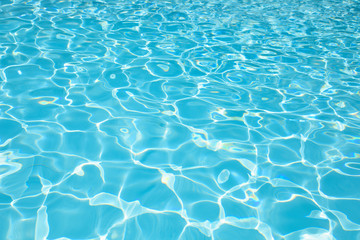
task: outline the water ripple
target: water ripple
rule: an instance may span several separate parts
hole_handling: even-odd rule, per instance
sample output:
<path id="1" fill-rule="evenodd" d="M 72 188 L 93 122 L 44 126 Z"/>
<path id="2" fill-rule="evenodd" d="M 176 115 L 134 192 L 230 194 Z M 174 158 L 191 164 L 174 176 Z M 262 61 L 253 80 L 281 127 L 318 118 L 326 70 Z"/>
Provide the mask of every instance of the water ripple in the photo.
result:
<path id="1" fill-rule="evenodd" d="M 360 194 L 356 185 L 360 182 L 359 148 L 360 141 L 359 40 L 359 0 L 317 2 L 313 1 L 178 1 L 21 1 L 3 0 L 0 5 L 0 156 L 0 239 L 276 239 L 360 239 Z"/>

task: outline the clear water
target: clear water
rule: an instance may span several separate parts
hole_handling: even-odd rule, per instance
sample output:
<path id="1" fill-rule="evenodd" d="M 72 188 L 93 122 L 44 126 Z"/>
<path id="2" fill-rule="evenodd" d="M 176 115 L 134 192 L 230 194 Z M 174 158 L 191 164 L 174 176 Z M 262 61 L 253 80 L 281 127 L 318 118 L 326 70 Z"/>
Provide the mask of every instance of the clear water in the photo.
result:
<path id="1" fill-rule="evenodd" d="M 258 239 L 351 240 L 360 238 L 360 3 L 356 0 L 302 1 L 292 0 L 254 1 L 210 0 L 168 1 L 164 0 L 138 1 L 0 0 L 0 239 L 148 239 L 152 240 L 183 239 L 249 240 Z"/>

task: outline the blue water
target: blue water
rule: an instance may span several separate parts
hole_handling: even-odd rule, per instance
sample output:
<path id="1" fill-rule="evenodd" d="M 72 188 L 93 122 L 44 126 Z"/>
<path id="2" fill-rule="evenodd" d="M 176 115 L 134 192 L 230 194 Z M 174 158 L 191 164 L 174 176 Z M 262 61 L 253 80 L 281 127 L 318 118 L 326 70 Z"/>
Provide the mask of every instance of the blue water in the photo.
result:
<path id="1" fill-rule="evenodd" d="M 360 239 L 360 2 L 356 0 L 243 0 L 151 0 L 147 1 L 83 0 L 0 0 L 0 239 L 20 240 L 61 239 L 192 240 L 196 239 L 231 240 L 347 240 Z"/>

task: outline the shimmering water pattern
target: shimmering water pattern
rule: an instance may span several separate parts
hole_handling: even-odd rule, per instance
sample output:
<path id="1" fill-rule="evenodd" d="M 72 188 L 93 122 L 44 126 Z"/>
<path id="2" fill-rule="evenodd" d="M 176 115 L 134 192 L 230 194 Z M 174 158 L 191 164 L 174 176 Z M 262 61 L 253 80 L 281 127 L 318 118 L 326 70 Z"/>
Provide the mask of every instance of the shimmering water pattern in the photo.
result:
<path id="1" fill-rule="evenodd" d="M 86 239 L 115 240 L 360 240 L 360 0 L 45 0 L 0 0 L 0 240 Z"/>

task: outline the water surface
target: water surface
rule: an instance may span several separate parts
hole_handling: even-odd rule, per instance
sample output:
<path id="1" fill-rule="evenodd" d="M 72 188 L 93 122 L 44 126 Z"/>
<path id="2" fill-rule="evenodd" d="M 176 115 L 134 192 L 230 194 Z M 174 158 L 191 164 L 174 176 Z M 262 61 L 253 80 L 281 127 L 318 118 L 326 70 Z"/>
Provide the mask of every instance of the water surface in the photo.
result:
<path id="1" fill-rule="evenodd" d="M 158 240 L 193 239 L 309 240 L 360 239 L 360 57 L 360 1 L 323 1 L 261 1 L 204 0 L 174 1 L 108 1 L 0 0 L 0 239 L 142 239 Z"/>

